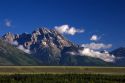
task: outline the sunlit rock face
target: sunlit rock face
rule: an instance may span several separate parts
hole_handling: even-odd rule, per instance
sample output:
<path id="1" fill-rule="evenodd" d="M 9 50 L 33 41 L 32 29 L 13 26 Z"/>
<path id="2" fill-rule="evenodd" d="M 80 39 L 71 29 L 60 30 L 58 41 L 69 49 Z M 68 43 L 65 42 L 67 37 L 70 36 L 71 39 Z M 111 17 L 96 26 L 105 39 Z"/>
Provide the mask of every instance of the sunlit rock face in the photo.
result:
<path id="1" fill-rule="evenodd" d="M 62 35 L 55 30 L 50 30 L 46 28 L 40 28 L 34 31 L 30 34 L 28 33 L 23 33 L 19 35 L 20 34 L 15 34 L 8 32 L 10 33 L 7 33 L 2 37 L 5 41 L 10 42 L 17 41 L 19 45 L 22 45 L 27 48 L 31 46 L 32 45 L 36 44 L 36 45 L 38 44 L 42 47 L 55 47 L 61 49 L 65 46 L 71 46 L 72 44 L 72 43 L 64 38 L 63 35 Z"/>
<path id="2" fill-rule="evenodd" d="M 9 32 L 2 36 L 2 37 L 4 40 L 10 43 L 14 41 L 15 37 L 16 36 L 12 33 Z"/>
<path id="3" fill-rule="evenodd" d="M 56 64 L 59 63 L 60 60 L 59 60 L 61 56 L 61 51 L 62 51 L 64 47 L 69 47 L 75 44 L 73 44 L 73 43 L 63 37 L 63 35 L 59 33 L 59 32 L 54 29 L 40 28 L 39 28 L 35 30 L 31 33 L 14 34 L 10 33 L 6 33 L 2 38 L 6 41 L 11 43 L 12 44 L 16 45 L 18 49 L 19 47 L 19 50 L 21 46 L 21 50 L 22 50 L 27 53 L 28 52 L 29 52 L 39 59 L 40 59 L 47 64 L 48 62 L 52 62 Z"/>
<path id="4" fill-rule="evenodd" d="M 31 33 L 27 33 L 17 34 L 7 33 L 3 36 L 2 37 L 3 40 L 10 43 L 26 53 L 33 55 L 36 58 L 40 60 L 42 64 L 46 65 L 50 64 L 48 65 L 96 65 L 101 64 L 103 65 L 108 63 L 104 63 L 109 61 L 109 59 L 103 60 L 103 58 L 97 57 L 91 57 L 96 52 L 92 52 L 91 56 L 87 56 L 84 54 L 84 50 L 85 48 L 80 46 L 80 45 L 75 44 L 68 40 L 60 33 L 57 30 L 53 29 L 42 28 L 38 28 Z M 98 53 L 99 55 L 100 57 L 100 53 Z M 113 58 L 112 62 L 114 60 Z M 97 56 L 97 51 L 96 54 Z"/>

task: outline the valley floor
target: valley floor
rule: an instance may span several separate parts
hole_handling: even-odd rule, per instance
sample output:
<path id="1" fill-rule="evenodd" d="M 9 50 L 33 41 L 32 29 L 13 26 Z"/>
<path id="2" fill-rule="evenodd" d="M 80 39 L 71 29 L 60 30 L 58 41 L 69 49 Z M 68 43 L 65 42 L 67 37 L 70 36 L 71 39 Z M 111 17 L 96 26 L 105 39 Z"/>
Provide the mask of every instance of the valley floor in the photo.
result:
<path id="1" fill-rule="evenodd" d="M 66 73 L 72 73 L 81 74 L 83 73 L 92 74 L 90 73 L 95 74 L 125 74 L 125 67 L 96 67 L 92 66 L 94 67 L 88 66 L 0 66 L 0 73 L 3 74 L 9 73 L 11 74 L 20 73 L 24 74 L 22 73 L 59 73 L 57 74 Z"/>
<path id="2" fill-rule="evenodd" d="M 0 83 L 125 83 L 125 67 L 98 67 L 76 66 L 0 66 Z"/>
<path id="3" fill-rule="evenodd" d="M 35 74 L 31 73 L 33 74 L 0 74 L 0 83 L 125 83 L 125 75 L 120 75 L 104 74 L 39 74 L 33 73 Z"/>

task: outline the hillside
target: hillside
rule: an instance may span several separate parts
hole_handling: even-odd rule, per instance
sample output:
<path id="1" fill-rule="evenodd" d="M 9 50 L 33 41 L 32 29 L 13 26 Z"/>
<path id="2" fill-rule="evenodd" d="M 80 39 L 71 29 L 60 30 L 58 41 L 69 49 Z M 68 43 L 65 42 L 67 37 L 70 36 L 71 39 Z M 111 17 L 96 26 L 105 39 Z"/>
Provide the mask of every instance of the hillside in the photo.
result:
<path id="1" fill-rule="evenodd" d="M 111 52 L 111 54 L 115 55 L 117 58 L 115 62 L 115 65 L 118 66 L 125 66 L 125 48 L 123 47 L 119 47 L 121 48 L 116 49 Z"/>
<path id="2" fill-rule="evenodd" d="M 6 43 L 0 39 L 0 65 L 38 65 L 39 64 L 38 61 L 28 54 L 27 54 L 22 51 L 21 51 L 15 47 L 7 43 Z"/>
<path id="3" fill-rule="evenodd" d="M 80 45 L 75 44 L 69 40 L 67 39 L 61 34 L 57 31 L 53 29 L 41 28 L 37 28 L 39 29 L 35 30 L 31 33 L 14 34 L 9 32 L 4 35 L 3 35 L 1 39 L 10 44 L 13 44 L 11 45 L 6 44 L 8 43 L 2 44 L 3 51 L 1 48 L 1 53 L 0 58 L 1 56 L 1 61 L 2 61 L 0 65 L 14 65 L 12 64 L 19 65 L 38 65 L 36 61 L 37 58 L 37 61 L 40 61 L 40 65 L 71 65 L 75 66 L 73 65 L 79 66 L 77 65 L 92 66 L 108 66 L 113 64 L 110 62 L 106 62 L 98 58 L 91 57 L 82 55 L 79 53 L 79 51 L 84 49 L 84 47 L 80 47 Z M 2 41 L 0 42 L 3 43 Z M 21 50 L 18 50 L 19 49 Z M 29 55 L 30 54 L 32 55 Z"/>

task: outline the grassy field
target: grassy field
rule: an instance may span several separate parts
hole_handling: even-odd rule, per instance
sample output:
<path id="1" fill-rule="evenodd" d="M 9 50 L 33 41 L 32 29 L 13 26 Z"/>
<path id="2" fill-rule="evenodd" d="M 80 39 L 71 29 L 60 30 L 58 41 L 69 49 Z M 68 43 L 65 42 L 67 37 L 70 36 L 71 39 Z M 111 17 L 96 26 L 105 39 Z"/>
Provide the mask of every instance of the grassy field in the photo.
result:
<path id="1" fill-rule="evenodd" d="M 125 83 L 125 67 L 96 67 L 78 66 L 0 66 L 0 83 Z"/>
<path id="2" fill-rule="evenodd" d="M 125 83 L 125 75 L 117 75 L 101 74 L 3 74 L 5 75 L 1 74 L 0 75 L 0 83 Z"/>
<path id="3" fill-rule="evenodd" d="M 6 74 L 11 73 L 75 73 L 80 74 L 85 73 L 100 74 L 125 74 L 125 67 L 94 67 L 80 66 L 0 66 L 0 71 L 1 75 L 3 73 L 8 73 Z"/>

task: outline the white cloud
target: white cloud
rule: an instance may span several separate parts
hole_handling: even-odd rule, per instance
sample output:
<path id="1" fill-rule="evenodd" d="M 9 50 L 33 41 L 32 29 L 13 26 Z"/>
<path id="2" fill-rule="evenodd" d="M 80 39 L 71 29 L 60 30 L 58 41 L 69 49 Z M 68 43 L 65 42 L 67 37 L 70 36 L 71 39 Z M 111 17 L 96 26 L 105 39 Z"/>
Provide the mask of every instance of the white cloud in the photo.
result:
<path id="1" fill-rule="evenodd" d="M 92 38 L 91 36 L 90 40 L 95 41 L 99 40 L 100 38 L 96 35 L 92 35 Z"/>
<path id="2" fill-rule="evenodd" d="M 25 52 L 26 53 L 31 54 L 30 50 L 25 48 L 24 47 L 23 45 L 19 45 L 17 48 Z"/>
<path id="3" fill-rule="evenodd" d="M 5 27 L 12 27 L 12 21 L 8 20 L 10 19 L 5 19 L 4 23 Z"/>
<path id="4" fill-rule="evenodd" d="M 69 25 L 64 25 L 60 26 L 55 26 L 55 28 L 59 33 L 63 34 L 66 33 L 64 34 L 75 35 L 77 33 L 83 33 L 85 31 L 82 29 L 77 29 L 74 27 L 69 27 Z"/>
<path id="5" fill-rule="evenodd" d="M 98 58 L 107 62 L 114 62 L 115 60 L 115 56 L 114 55 L 110 55 L 106 50 L 104 53 L 98 52 L 100 51 L 95 51 L 88 48 L 84 48 L 83 50 L 79 50 L 80 55 L 87 56 L 91 57 Z"/>
<path id="6" fill-rule="evenodd" d="M 104 50 L 112 47 L 112 44 L 96 43 L 94 42 L 87 44 L 83 44 L 80 46 L 85 48 L 81 50 L 79 50 L 80 55 L 87 56 L 91 57 L 98 58 L 107 62 L 114 62 L 116 58 L 115 56 L 110 54 L 109 52 L 108 54 L 108 51 L 101 52 L 98 50 Z M 89 39 L 93 41 L 97 41 L 101 38 L 100 37 L 96 35 L 91 35 L 93 36 Z"/>
<path id="7" fill-rule="evenodd" d="M 18 44 L 18 42 L 16 41 L 14 41 L 10 44 L 17 46 Z"/>
<path id="8" fill-rule="evenodd" d="M 24 52 L 28 54 L 31 54 L 30 50 L 23 47 L 25 46 L 21 45 L 18 45 L 18 42 L 16 41 L 11 42 L 12 45 L 17 46 L 18 49 L 23 51 Z"/>
<path id="9" fill-rule="evenodd" d="M 82 44 L 82 47 L 86 47 L 94 50 L 107 49 L 112 47 L 112 44 L 108 44 L 98 43 L 92 43 L 88 44 Z"/>

